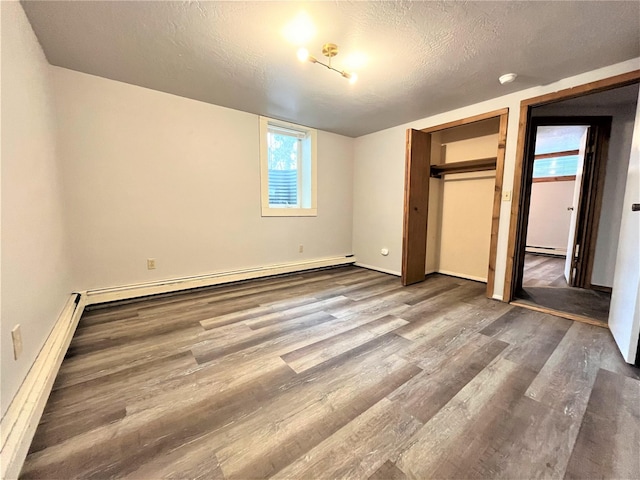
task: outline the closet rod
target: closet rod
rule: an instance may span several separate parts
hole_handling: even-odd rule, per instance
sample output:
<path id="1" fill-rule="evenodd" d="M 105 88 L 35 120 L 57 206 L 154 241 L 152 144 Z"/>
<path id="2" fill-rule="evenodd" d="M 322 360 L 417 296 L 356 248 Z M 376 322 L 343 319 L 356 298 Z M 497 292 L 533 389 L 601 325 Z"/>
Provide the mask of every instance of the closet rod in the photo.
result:
<path id="1" fill-rule="evenodd" d="M 490 157 L 481 159 L 467 161 L 455 162 L 444 164 L 430 166 L 430 176 L 436 178 L 440 178 L 444 175 L 449 174 L 492 170 L 496 170 L 497 157 Z"/>

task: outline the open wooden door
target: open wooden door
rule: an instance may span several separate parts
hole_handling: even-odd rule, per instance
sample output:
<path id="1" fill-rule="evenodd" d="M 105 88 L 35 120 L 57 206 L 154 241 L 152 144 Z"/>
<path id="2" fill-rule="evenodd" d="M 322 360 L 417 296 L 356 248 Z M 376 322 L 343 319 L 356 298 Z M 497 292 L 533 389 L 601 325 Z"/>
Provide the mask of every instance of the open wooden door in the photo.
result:
<path id="1" fill-rule="evenodd" d="M 567 247 L 567 253 L 565 261 L 564 275 L 566 281 L 569 286 L 575 286 L 576 272 L 580 245 L 577 233 L 579 229 L 577 227 L 580 211 L 580 203 L 583 186 L 583 180 L 584 166 L 587 144 L 591 129 L 587 128 L 580 141 L 578 166 L 577 167 L 574 192 L 571 210 L 571 214 Z"/>
<path id="2" fill-rule="evenodd" d="M 431 135 L 418 130 L 408 129 L 406 136 L 405 198 L 404 205 L 403 245 L 402 268 L 402 282 L 404 286 L 423 281 L 425 277 L 426 246 L 430 167 Z"/>
<path id="3" fill-rule="evenodd" d="M 628 170 L 615 268 L 612 297 L 608 322 L 611 331 L 625 361 L 632 364 L 636 359 L 640 329 L 640 101 L 637 108 L 631 153 Z"/>

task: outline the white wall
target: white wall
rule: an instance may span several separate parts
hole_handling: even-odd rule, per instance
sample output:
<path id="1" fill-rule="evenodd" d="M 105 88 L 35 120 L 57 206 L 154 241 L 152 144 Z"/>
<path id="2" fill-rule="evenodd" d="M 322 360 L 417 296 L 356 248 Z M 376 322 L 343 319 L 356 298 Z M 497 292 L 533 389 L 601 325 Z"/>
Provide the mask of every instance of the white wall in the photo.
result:
<path id="1" fill-rule="evenodd" d="M 634 59 L 622 63 L 585 73 L 550 84 L 539 86 L 426 118 L 357 138 L 355 144 L 354 223 L 354 252 L 361 263 L 390 271 L 401 272 L 401 254 L 404 178 L 405 134 L 407 128 L 420 129 L 507 107 L 509 111 L 503 191 L 512 191 L 514 174 L 520 103 L 524 99 L 591 82 L 640 68 L 640 59 Z M 510 202 L 502 202 L 500 217 L 494 297 L 501 299 L 504 286 L 510 207 Z M 388 257 L 382 257 L 379 252 L 384 245 L 391 249 Z"/>
<path id="2" fill-rule="evenodd" d="M 259 122 L 255 115 L 52 66 L 58 109 L 59 152 L 63 163 L 76 285 L 84 290 L 326 257 L 351 254 L 353 162 L 353 139 L 318 131 L 318 217 L 261 217 L 260 197 Z M 147 270 L 146 258 L 156 258 L 156 270 Z M 298 253 L 299 244 L 304 245 L 304 253 Z"/>
<path id="3" fill-rule="evenodd" d="M 575 184 L 575 180 L 567 181 L 534 182 L 532 186 L 526 245 L 534 247 L 544 247 L 563 251 L 558 253 L 566 253 L 571 216 L 571 212 L 567 208 L 572 206 Z"/>
<path id="4" fill-rule="evenodd" d="M 541 116 L 613 116 L 612 122 L 601 214 L 597 239 L 591 283 L 595 285 L 612 287 L 614 275 L 618 240 L 618 233 L 620 229 L 624 194 L 631 148 L 635 118 L 636 104 L 593 107 L 572 107 L 555 104 L 534 109 L 534 115 Z"/>
<path id="5" fill-rule="evenodd" d="M 6 410 L 52 328 L 71 290 L 61 198 L 61 185 L 56 155 L 55 122 L 50 85 L 50 68 L 19 3 L 3 1 L 0 5 L 2 54 L 1 103 L 2 138 L 1 147 L 1 322 L 1 388 L 0 393 L 2 416 Z M 21 324 L 24 347 L 23 355 L 16 361 L 13 357 L 11 330 L 15 324 Z"/>

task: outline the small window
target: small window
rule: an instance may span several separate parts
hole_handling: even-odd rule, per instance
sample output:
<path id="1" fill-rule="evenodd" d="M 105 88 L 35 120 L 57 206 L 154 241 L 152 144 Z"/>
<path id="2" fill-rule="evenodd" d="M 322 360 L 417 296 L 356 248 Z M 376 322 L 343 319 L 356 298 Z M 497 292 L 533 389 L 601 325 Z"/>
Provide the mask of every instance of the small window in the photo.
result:
<path id="1" fill-rule="evenodd" d="M 577 155 L 573 155 L 569 156 L 564 156 L 534 160 L 533 178 L 565 177 L 570 176 L 575 176 L 577 171 L 579 156 Z"/>
<path id="2" fill-rule="evenodd" d="M 264 117 L 260 117 L 260 143 L 262 216 L 317 216 L 316 199 L 316 130 Z"/>

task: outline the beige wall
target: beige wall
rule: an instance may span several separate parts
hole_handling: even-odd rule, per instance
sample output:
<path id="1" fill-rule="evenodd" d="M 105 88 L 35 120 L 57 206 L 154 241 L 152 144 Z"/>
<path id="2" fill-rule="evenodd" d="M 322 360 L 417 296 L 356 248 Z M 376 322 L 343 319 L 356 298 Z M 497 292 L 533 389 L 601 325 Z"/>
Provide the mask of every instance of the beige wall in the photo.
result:
<path id="1" fill-rule="evenodd" d="M 526 246 L 553 248 L 562 251 L 556 253 L 566 253 L 571 216 L 571 212 L 567 208 L 572 206 L 575 185 L 575 181 L 544 182 L 534 182 L 532 186 Z"/>
<path id="2" fill-rule="evenodd" d="M 4 1 L 0 3 L 2 52 L 1 93 L 1 117 L 2 131 L 1 154 L 1 335 L 1 409 L 4 414 L 53 326 L 71 291 L 61 195 L 61 184 L 56 153 L 55 122 L 50 85 L 50 69 L 19 2 Z M 21 324 L 24 350 L 17 362 L 13 357 L 11 331 L 15 324 Z"/>
<path id="3" fill-rule="evenodd" d="M 75 284 L 84 290 L 319 258 L 351 254 L 353 139 L 320 131 L 318 135 L 318 217 L 261 217 L 260 197 L 259 127 L 258 116 L 52 66 L 58 109 L 59 152 L 64 164 L 67 211 L 70 228 Z M 156 270 L 147 270 L 146 258 L 156 258 Z M 297 252 L 300 244 L 304 245 L 304 253 Z"/>
<path id="4" fill-rule="evenodd" d="M 430 195 L 426 273 L 439 272 L 475 280 L 486 281 L 488 269 L 495 176 L 495 171 L 445 175 L 442 179 L 430 179 Z M 497 152 L 499 121 L 491 120 L 435 133 L 432 137 L 432 164 L 458 162 L 491 157 L 495 157 Z"/>
<path id="5" fill-rule="evenodd" d="M 549 84 L 525 89 L 521 91 L 405 124 L 357 138 L 355 144 L 354 211 L 353 238 L 354 252 L 361 263 L 377 268 L 399 273 L 401 269 L 401 255 L 404 180 L 405 135 L 407 128 L 421 129 L 503 108 L 510 108 L 505 156 L 505 166 L 503 191 L 512 191 L 513 184 L 520 106 L 520 102 L 525 99 L 602 79 L 637 69 L 640 60 L 636 58 L 622 63 L 592 71 Z M 503 201 L 500 213 L 494 297 L 501 299 L 504 283 L 511 201 Z M 390 251 L 388 256 L 382 257 L 379 252 L 382 246 L 387 246 Z"/>

